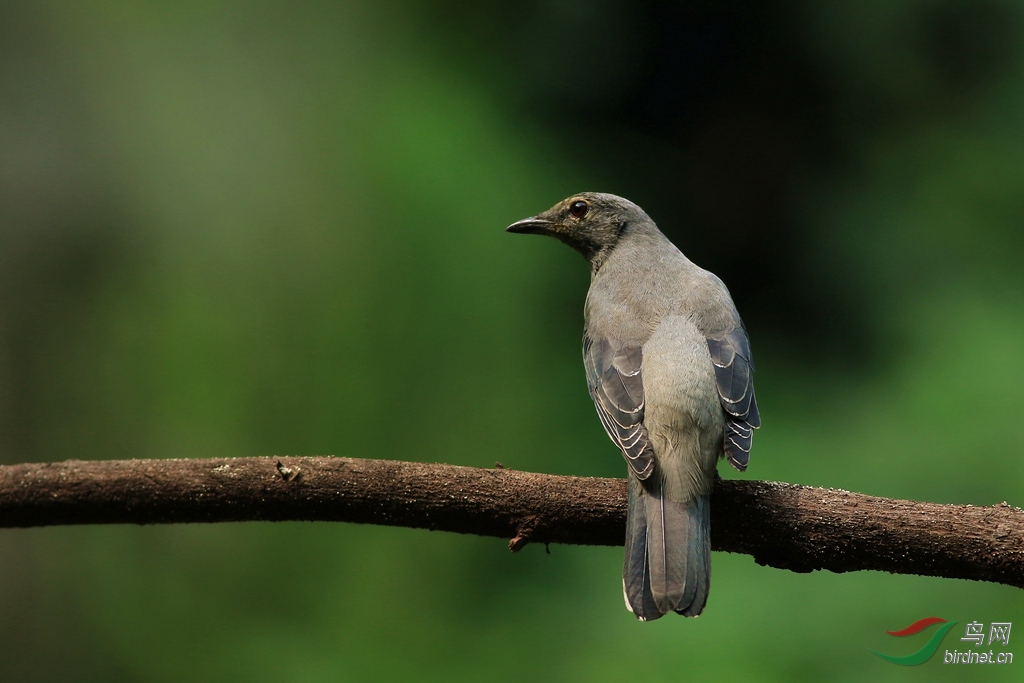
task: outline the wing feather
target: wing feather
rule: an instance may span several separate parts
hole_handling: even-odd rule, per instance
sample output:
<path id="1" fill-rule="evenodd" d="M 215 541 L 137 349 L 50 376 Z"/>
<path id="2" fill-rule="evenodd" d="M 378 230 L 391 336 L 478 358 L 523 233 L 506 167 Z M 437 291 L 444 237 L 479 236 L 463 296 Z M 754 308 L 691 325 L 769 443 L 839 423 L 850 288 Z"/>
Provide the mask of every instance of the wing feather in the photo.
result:
<path id="1" fill-rule="evenodd" d="M 746 330 L 740 325 L 720 339 L 708 338 L 707 343 L 714 367 L 720 401 L 727 418 L 724 436 L 724 451 L 729 462 L 739 471 L 744 471 L 748 464 L 753 432 L 761 424 L 754 391 L 752 376 L 754 367 Z"/>
<path id="2" fill-rule="evenodd" d="M 589 390 L 601 421 L 608 435 L 621 450 L 632 472 L 641 480 L 647 479 L 654 470 L 654 454 L 647 431 L 643 424 L 644 410 L 644 394 L 641 370 L 642 348 L 617 345 L 605 338 L 593 338 L 587 333 L 584 337 L 583 351 Z"/>

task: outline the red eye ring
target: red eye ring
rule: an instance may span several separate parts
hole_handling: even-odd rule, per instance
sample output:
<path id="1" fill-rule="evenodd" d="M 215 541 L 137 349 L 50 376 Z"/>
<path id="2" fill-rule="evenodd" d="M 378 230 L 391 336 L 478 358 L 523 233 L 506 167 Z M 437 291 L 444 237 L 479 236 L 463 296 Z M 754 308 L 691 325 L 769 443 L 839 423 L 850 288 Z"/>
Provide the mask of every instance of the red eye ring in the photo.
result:
<path id="1" fill-rule="evenodd" d="M 579 219 L 586 215 L 589 209 L 589 205 L 584 200 L 577 200 L 570 205 L 569 212 L 572 217 Z"/>

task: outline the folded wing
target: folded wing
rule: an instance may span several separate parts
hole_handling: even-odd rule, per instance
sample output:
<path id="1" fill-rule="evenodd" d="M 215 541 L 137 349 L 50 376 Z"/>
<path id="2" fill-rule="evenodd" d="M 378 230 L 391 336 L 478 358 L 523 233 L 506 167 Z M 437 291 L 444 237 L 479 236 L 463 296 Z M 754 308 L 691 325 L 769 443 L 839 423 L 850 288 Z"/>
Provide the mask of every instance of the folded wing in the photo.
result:
<path id="1" fill-rule="evenodd" d="M 753 430 L 761 426 L 752 379 L 753 365 L 748 336 L 741 325 L 720 339 L 708 339 L 707 343 L 714 366 L 719 397 L 727 418 L 724 439 L 724 448 L 727 459 L 738 471 L 744 471 L 748 464 Z"/>
<path id="2" fill-rule="evenodd" d="M 654 470 L 654 454 L 647 431 L 643 424 L 644 410 L 644 394 L 641 367 L 643 350 L 639 347 L 623 346 L 605 338 L 594 338 L 588 335 L 584 336 L 583 350 L 589 391 L 606 432 L 621 450 L 632 472 L 641 480 L 647 479 Z"/>

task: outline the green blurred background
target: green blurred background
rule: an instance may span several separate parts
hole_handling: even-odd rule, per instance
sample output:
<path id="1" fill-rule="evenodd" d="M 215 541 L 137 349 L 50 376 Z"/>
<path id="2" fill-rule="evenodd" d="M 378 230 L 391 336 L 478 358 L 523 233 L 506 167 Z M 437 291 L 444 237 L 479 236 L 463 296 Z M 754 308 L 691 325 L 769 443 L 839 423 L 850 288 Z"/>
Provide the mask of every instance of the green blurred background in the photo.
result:
<path id="1" fill-rule="evenodd" d="M 331 454 L 622 477 L 624 464 L 601 430 L 585 388 L 579 345 L 587 265 L 555 241 L 505 235 L 503 227 L 582 189 L 615 192 L 639 202 L 692 259 L 728 283 L 753 339 L 763 420 L 747 476 L 946 503 L 1024 503 L 1024 437 L 1016 423 L 1024 398 L 1024 11 L 1019 2 L 655 2 L 540 0 L 512 5 L 447 2 L 284 3 L 0 3 L 0 461 Z M 1022 660 L 1007 667 L 943 666 L 897 667 L 867 652 L 909 653 L 920 645 L 884 635 L 925 616 L 1024 625 L 1022 591 L 990 584 L 874 573 L 799 575 L 755 565 L 750 557 L 715 553 L 711 600 L 701 619 L 637 623 L 621 604 L 621 549 L 553 546 L 509 554 L 503 540 L 346 524 L 289 523 L 151 527 L 90 527 L 0 531 L 0 681 L 721 680 L 1018 680 L 1024 661 L 1024 630 L 1010 637 Z M 960 646 L 957 626 L 945 646 Z"/>

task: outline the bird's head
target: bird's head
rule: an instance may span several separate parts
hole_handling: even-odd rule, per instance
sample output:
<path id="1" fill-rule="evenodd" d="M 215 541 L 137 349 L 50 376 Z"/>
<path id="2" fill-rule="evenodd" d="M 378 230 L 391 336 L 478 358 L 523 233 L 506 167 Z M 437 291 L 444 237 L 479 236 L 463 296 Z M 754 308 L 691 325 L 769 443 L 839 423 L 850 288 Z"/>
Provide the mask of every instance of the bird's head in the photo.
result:
<path id="1" fill-rule="evenodd" d="M 544 212 L 512 224 L 506 230 L 513 233 L 539 234 L 552 236 L 567 244 L 582 254 L 596 270 L 623 237 L 636 228 L 654 227 L 652 221 L 641 208 L 626 199 L 610 194 L 585 192 L 571 196 Z"/>

